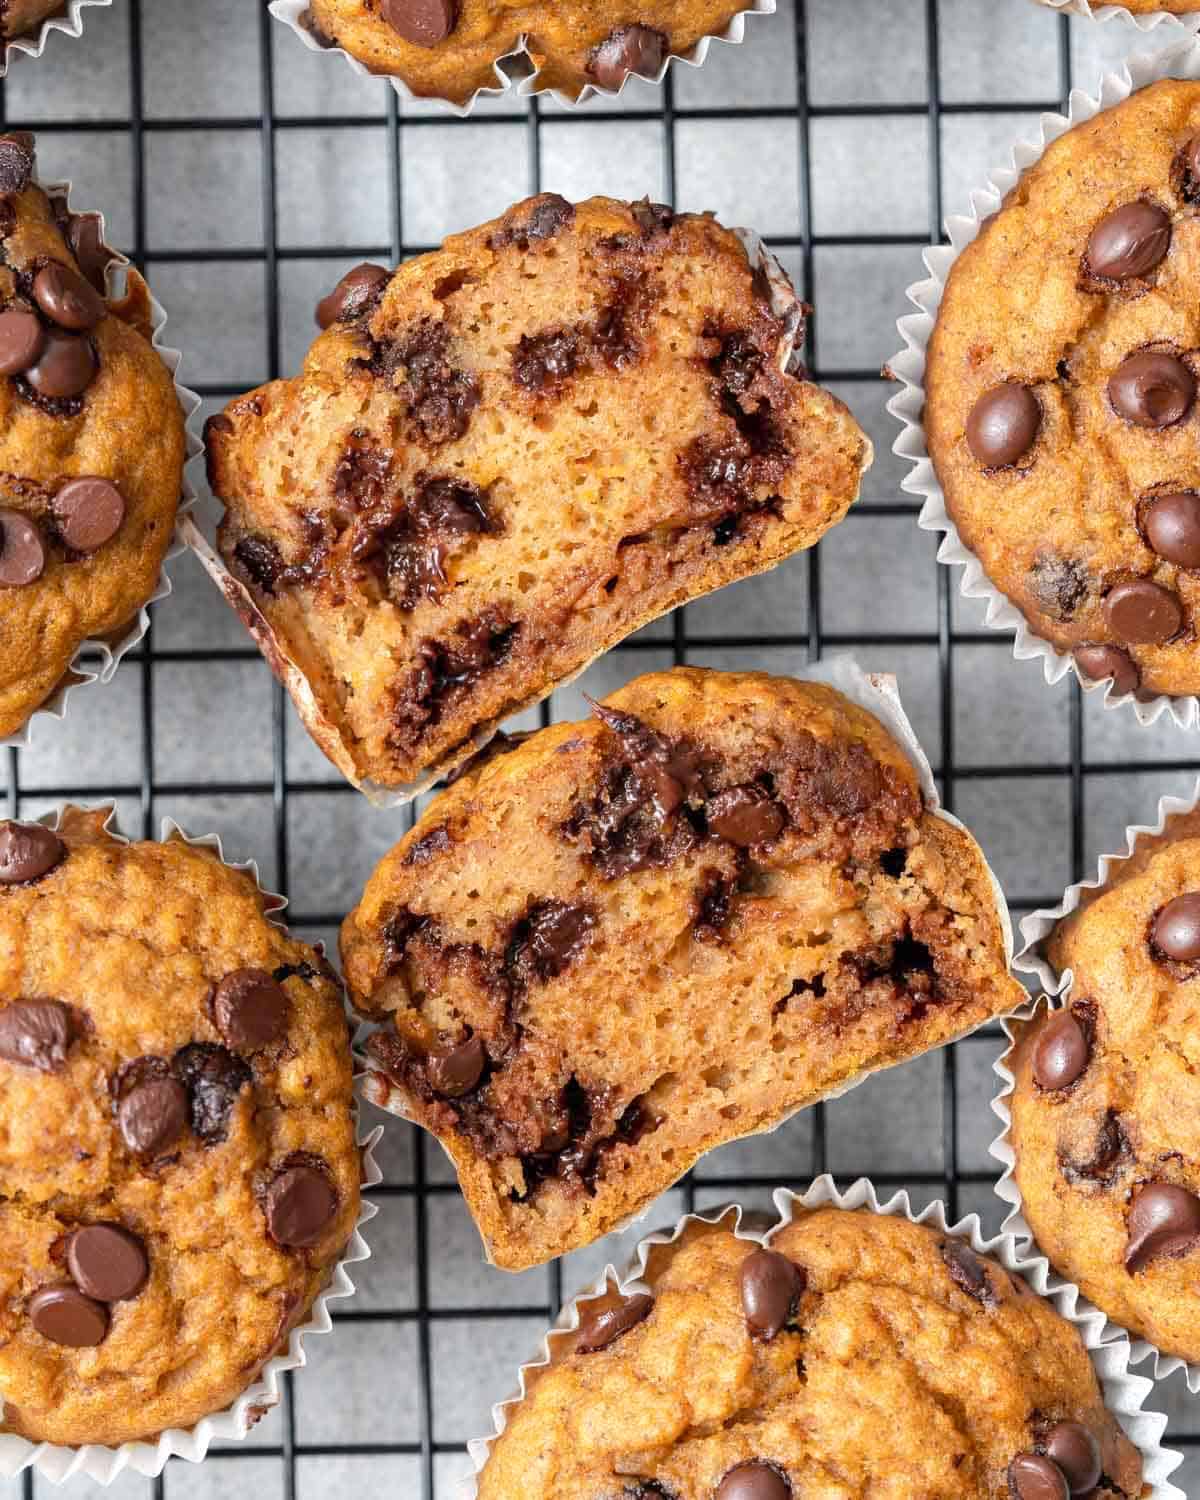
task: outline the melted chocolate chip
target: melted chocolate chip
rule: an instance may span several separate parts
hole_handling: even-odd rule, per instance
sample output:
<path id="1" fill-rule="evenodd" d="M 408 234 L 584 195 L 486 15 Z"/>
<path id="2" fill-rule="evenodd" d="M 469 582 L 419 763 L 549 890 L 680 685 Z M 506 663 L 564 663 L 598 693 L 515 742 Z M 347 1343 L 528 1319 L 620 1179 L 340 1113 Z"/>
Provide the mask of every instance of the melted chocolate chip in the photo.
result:
<path id="1" fill-rule="evenodd" d="M 581 1312 L 580 1327 L 575 1346 L 576 1353 L 587 1354 L 599 1352 L 607 1348 L 645 1319 L 653 1309 L 654 1298 L 647 1294 L 636 1294 L 623 1297 L 617 1304 L 598 1308 L 593 1304 L 584 1306 Z"/>
<path id="2" fill-rule="evenodd" d="M 721 941 L 725 930 L 732 916 L 737 890 L 737 879 L 713 870 L 706 870 L 702 874 L 697 897 L 694 935 L 699 942 L 713 943 Z"/>
<path id="3" fill-rule="evenodd" d="M 476 1035 L 447 1051 L 431 1054 L 427 1066 L 428 1082 L 437 1094 L 447 1098 L 460 1098 L 471 1092 L 479 1083 L 487 1063 L 487 1056 L 482 1039 Z"/>
<path id="4" fill-rule="evenodd" d="M 590 907 L 567 904 L 553 899 L 534 903 L 525 917 L 514 925 L 509 945 L 506 968 L 517 984 L 523 987 L 536 980 L 543 982 L 559 976 L 591 941 L 596 925 L 596 915 Z"/>
<path id="5" fill-rule="evenodd" d="M 940 1244 L 941 1255 L 952 1280 L 965 1294 L 986 1307 L 995 1306 L 998 1300 L 985 1263 L 967 1242 L 957 1237 L 949 1237 Z"/>
<path id="6" fill-rule="evenodd" d="M 0 587 L 25 587 L 37 581 L 44 572 L 46 561 L 45 545 L 38 527 L 31 518 L 19 511 L 0 506 Z"/>
<path id="7" fill-rule="evenodd" d="M 67 1244 L 67 1265 L 79 1289 L 90 1297 L 103 1302 L 121 1301 L 135 1297 L 144 1287 L 150 1269 L 142 1240 L 118 1225 L 102 1223 L 85 1226 L 73 1232 Z"/>
<path id="8" fill-rule="evenodd" d="M 9 1002 L 0 1012 L 0 1059 L 47 1073 L 57 1072 L 65 1066 L 74 1031 L 71 1009 L 58 1000 L 19 999 Z"/>
<path id="9" fill-rule="evenodd" d="M 1014 1500 L 1069 1500 L 1069 1491 L 1065 1475 L 1050 1458 L 1031 1452 L 1017 1455 L 1009 1465 L 1008 1474 L 1009 1491 Z"/>
<path id="10" fill-rule="evenodd" d="M 1170 1184 L 1150 1182 L 1136 1188 L 1131 1201 L 1128 1218 L 1128 1237 L 1124 1264 L 1130 1273 L 1138 1272 L 1157 1259 L 1179 1257 L 1192 1251 L 1200 1240 L 1200 1198 L 1184 1188 Z"/>
<path id="11" fill-rule="evenodd" d="M 171 1148 L 183 1134 L 189 1120 L 189 1102 L 186 1088 L 177 1079 L 161 1076 L 150 1077 L 134 1086 L 119 1100 L 117 1115 L 119 1129 L 128 1149 L 136 1155 L 152 1158 L 161 1156 Z"/>
<path id="12" fill-rule="evenodd" d="M 75 1348 L 95 1347 L 103 1341 L 108 1331 L 109 1315 L 106 1307 L 69 1284 L 46 1286 L 33 1295 L 28 1306 L 29 1319 L 35 1330 L 50 1341 L 63 1346 Z"/>
<path id="13" fill-rule="evenodd" d="M 242 1052 L 255 1052 L 278 1040 L 286 1031 L 289 1006 L 287 995 L 269 972 L 255 968 L 243 968 L 224 976 L 216 988 L 212 1008 L 217 1027 L 230 1047 Z"/>
<path id="14" fill-rule="evenodd" d="M 554 237 L 575 220 L 575 207 L 555 192 L 539 195 L 520 207 L 520 214 L 512 209 L 502 222 L 502 227 L 490 237 L 489 247 L 495 251 L 511 243 L 527 245 L 529 241 L 540 241 Z"/>
<path id="15" fill-rule="evenodd" d="M 727 1472 L 716 1489 L 714 1500 L 789 1500 L 793 1493 L 791 1484 L 781 1471 L 772 1464 L 757 1460 L 753 1460 L 739 1465 Z"/>
<path id="16" fill-rule="evenodd" d="M 274 542 L 264 537 L 251 535 L 240 539 L 233 549 L 234 560 L 251 584 L 262 592 L 270 595 L 274 594 L 276 585 L 285 569 L 283 558 Z"/>
<path id="17" fill-rule="evenodd" d="M 101 216 L 93 211 L 66 215 L 59 225 L 80 269 L 94 288 L 103 296 L 107 289 L 107 269 L 114 258 L 112 250 L 104 243 Z"/>
<path id="18" fill-rule="evenodd" d="M 1088 678 L 1094 681 L 1112 678 L 1112 692 L 1119 697 L 1136 690 L 1140 684 L 1140 671 L 1128 652 L 1120 647 L 1101 643 L 1083 645 L 1075 648 L 1074 657 L 1077 665 Z"/>
<path id="19" fill-rule="evenodd" d="M 978 463 L 986 469 L 1012 467 L 1021 462 L 1035 445 L 1043 416 L 1038 399 L 1029 387 L 1008 381 L 983 393 L 974 404 L 967 419 L 966 436 L 968 447 Z"/>
<path id="20" fill-rule="evenodd" d="M 489 611 L 459 625 L 451 640 L 422 640 L 417 649 L 418 664 L 403 677 L 395 692 L 392 742 L 407 745 L 418 743 L 426 727 L 439 721 L 444 704 L 459 698 L 487 671 L 506 660 L 512 650 L 520 625 L 506 621 L 495 611 Z"/>
<path id="21" fill-rule="evenodd" d="M 33 135 L 23 131 L 16 131 L 0 136 L 0 194 L 18 194 L 28 186 L 34 170 L 35 158 L 35 144 Z"/>
<path id="22" fill-rule="evenodd" d="M 592 52 L 586 64 L 586 72 L 604 89 L 619 89 L 630 72 L 651 78 L 656 76 L 666 58 L 669 46 L 668 39 L 661 31 L 636 23 L 615 28 Z"/>
<path id="23" fill-rule="evenodd" d="M 747 1325 L 752 1337 L 764 1341 L 772 1340 L 791 1318 L 807 1284 L 807 1276 L 803 1269 L 780 1253 L 766 1249 L 755 1250 L 742 1261 L 739 1278 L 742 1303 Z"/>
<path id="24" fill-rule="evenodd" d="M 666 205 L 653 202 L 647 197 L 630 204 L 631 214 L 642 233 L 650 237 L 669 231 L 675 220 L 674 210 Z"/>
<path id="25" fill-rule="evenodd" d="M 1055 1424 L 1045 1432 L 1042 1439 L 1045 1455 L 1062 1471 L 1072 1496 L 1089 1494 L 1099 1485 L 1102 1474 L 1102 1457 L 1100 1444 L 1088 1429 L 1078 1422 L 1062 1421 Z"/>
<path id="26" fill-rule="evenodd" d="M 46 336 L 43 326 L 34 313 L 15 307 L 0 312 L 0 375 L 12 375 L 24 373 L 37 362 L 44 348 Z"/>
<path id="27" fill-rule="evenodd" d="M 1175 898 L 1160 909 L 1152 922 L 1150 936 L 1152 952 L 1158 959 L 1163 957 L 1181 964 L 1193 964 L 1200 960 L 1200 892 L 1189 892 Z"/>
<path id="28" fill-rule="evenodd" d="M 1092 274 L 1102 279 L 1122 281 L 1148 275 L 1166 256 L 1171 242 L 1171 223 L 1169 215 L 1154 203 L 1136 201 L 1119 206 L 1101 219 L 1093 229 L 1087 244 L 1086 263 Z"/>
<path id="29" fill-rule="evenodd" d="M 1148 578 L 1136 578 L 1117 583 L 1105 597 L 1103 607 L 1105 618 L 1114 635 L 1122 642 L 1137 644 L 1159 644 L 1168 641 L 1180 631 L 1183 623 L 1183 606 L 1177 594 Z"/>
<path id="30" fill-rule="evenodd" d="M 1188 366 L 1175 356 L 1156 351 L 1144 351 L 1128 356 L 1115 370 L 1108 383 L 1109 400 L 1116 413 L 1135 425 L 1152 429 L 1162 429 L 1181 421 L 1191 410 L 1195 395 L 1195 379 Z"/>
<path id="31" fill-rule="evenodd" d="M 53 507 L 58 531 L 64 543 L 73 550 L 87 554 L 96 551 L 116 535 L 124 521 L 126 510 L 124 499 L 119 489 L 107 479 L 96 476 L 84 476 L 70 481 L 62 486 L 54 496 Z"/>
<path id="32" fill-rule="evenodd" d="M 267 1191 L 265 1209 L 269 1231 L 276 1243 L 289 1248 L 307 1248 L 317 1243 L 337 1211 L 337 1192 L 323 1171 L 308 1165 L 298 1165 L 287 1168 L 276 1176 Z"/>
<path id="33" fill-rule="evenodd" d="M 393 600 L 401 609 L 413 609 L 422 598 L 438 598 L 448 582 L 443 563 L 456 538 L 489 533 L 494 529 L 485 492 L 465 481 L 447 477 L 420 475 L 416 489 L 398 520 L 382 528 L 373 527 L 369 517 L 354 546 L 353 556 L 364 561 L 377 557 Z"/>
<path id="34" fill-rule="evenodd" d="M 1103 1186 L 1112 1186 L 1131 1153 L 1129 1142 L 1125 1129 L 1116 1110 L 1108 1109 L 1096 1123 L 1096 1134 L 1087 1149 L 1088 1155 L 1081 1157 L 1068 1155 L 1061 1149 L 1059 1156 L 1060 1168 L 1069 1182 L 1088 1182 Z"/>
<path id="35" fill-rule="evenodd" d="M 775 839 L 782 830 L 786 821 L 785 810 L 758 785 L 745 784 L 720 792 L 706 804 L 707 825 L 711 831 L 740 847 L 746 848 Z"/>
<path id="36" fill-rule="evenodd" d="M 451 35 L 458 22 L 458 0 L 381 0 L 380 15 L 406 42 L 425 48 L 434 47 Z"/>
<path id="37" fill-rule="evenodd" d="M 1031 591 L 1048 614 L 1059 622 L 1072 619 L 1087 596 L 1091 585 L 1091 576 L 1085 566 L 1071 558 L 1053 553 L 1040 553 L 1034 560 L 1029 572 L 1029 583 Z"/>
<path id="38" fill-rule="evenodd" d="M 365 261 L 346 273 L 329 294 L 318 302 L 315 315 L 318 326 L 324 331 L 335 323 L 355 321 L 372 309 L 381 296 L 385 286 L 391 278 L 391 273 L 382 267 Z"/>
<path id="39" fill-rule="evenodd" d="M 171 1070 L 189 1092 L 190 1121 L 194 1132 L 207 1146 L 219 1143 L 227 1137 L 230 1117 L 242 1089 L 251 1082 L 251 1069 L 239 1058 L 222 1046 L 209 1043 L 191 1043 L 176 1052 Z"/>
<path id="40" fill-rule="evenodd" d="M 1071 1009 L 1063 1009 L 1046 1019 L 1042 1024 L 1033 1052 L 1032 1069 L 1034 1078 L 1039 1087 L 1048 1091 L 1061 1090 L 1076 1082 L 1088 1065 L 1090 1054 L 1089 1039 Z"/>
<path id="41" fill-rule="evenodd" d="M 569 328 L 532 336 L 522 335 L 512 358 L 513 378 L 520 387 L 534 394 L 557 393 L 565 382 L 575 373 L 579 340 L 578 334 Z"/>
<path id="42" fill-rule="evenodd" d="M 89 331 L 104 317 L 106 310 L 105 300 L 86 279 L 71 268 L 56 262 L 50 262 L 41 268 L 34 277 L 32 291 L 35 302 L 48 319 L 60 327 L 77 332 Z"/>
<path id="43" fill-rule="evenodd" d="M 28 884 L 38 880 L 55 868 L 66 856 L 66 846 L 53 831 L 39 823 L 22 823 L 4 819 L 0 824 L 0 886 Z"/>
<path id="44" fill-rule="evenodd" d="M 426 864 L 438 856 L 447 852 L 453 847 L 449 829 L 444 825 L 440 825 L 418 839 L 409 847 L 402 860 L 402 864 L 407 867 Z"/>
<path id="45" fill-rule="evenodd" d="M 460 439 L 467 430 L 471 413 L 480 399 L 479 387 L 474 377 L 454 366 L 448 357 L 449 331 L 443 324 L 427 319 L 404 338 L 382 352 L 381 374 L 403 369 L 404 379 L 397 392 L 407 403 L 417 438 L 433 447 Z"/>

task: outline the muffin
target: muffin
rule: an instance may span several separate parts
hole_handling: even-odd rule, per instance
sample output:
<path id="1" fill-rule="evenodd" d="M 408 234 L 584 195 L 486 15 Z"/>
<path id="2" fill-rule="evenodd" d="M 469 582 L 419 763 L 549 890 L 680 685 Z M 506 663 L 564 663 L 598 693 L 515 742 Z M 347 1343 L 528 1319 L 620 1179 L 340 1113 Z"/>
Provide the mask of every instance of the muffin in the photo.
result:
<path id="1" fill-rule="evenodd" d="M 1196 1281 L 1200 1265 L 1200 1100 L 1196 978 L 1200 971 L 1200 820 L 1193 815 L 1175 824 L 1168 837 L 1146 840 L 1132 858 L 1117 865 L 1107 884 L 1058 925 L 1046 947 L 1054 969 L 1074 975 L 1065 1007 L 1014 1025 L 1011 1146 L 1024 1215 L 1043 1253 L 1110 1318 L 1169 1354 L 1200 1361 Z"/>
<path id="2" fill-rule="evenodd" d="M 651 1248 L 647 1276 L 623 1296 L 612 1286 L 602 1298 L 582 1303 L 579 1331 L 551 1336 L 551 1367 L 527 1371 L 528 1394 L 512 1407 L 478 1479 L 477 1500 L 780 1500 L 873 1494 L 955 1500 L 1067 1500 L 1068 1494 L 1120 1499 L 1144 1494 L 1140 1456 L 1108 1410 L 1079 1332 L 1022 1281 L 960 1239 L 897 1217 L 828 1207 L 805 1212 L 769 1237 L 769 1249 L 735 1235 L 727 1223 L 691 1222 L 673 1244 Z"/>
<path id="3" fill-rule="evenodd" d="M 646 1206 L 713 1146 L 761 1130 L 870 1071 L 910 1058 L 1018 1005 L 1024 993 L 1007 972 L 1001 920 L 982 855 L 967 833 L 926 809 L 913 766 L 876 718 L 826 686 L 758 675 L 683 669 L 637 678 L 581 723 L 561 723 L 489 753 L 437 799 L 380 866 L 342 928 L 342 961 L 355 1007 L 381 1025 L 369 1041 L 368 1096 L 409 1116 L 435 1135 L 451 1157 L 491 1258 L 505 1269 L 523 1269 L 592 1241 Z"/>
<path id="4" fill-rule="evenodd" d="M 312 34 L 325 45 L 341 47 L 373 71 L 399 77 L 413 94 L 466 103 L 478 89 L 496 85 L 495 62 L 524 46 L 537 70 L 539 88 L 558 89 L 574 99 L 587 85 L 617 91 L 630 73 L 655 78 L 668 57 L 688 51 L 704 36 L 722 32 L 736 15 L 751 8 L 753 0 L 646 0 L 590 0 L 553 3 L 549 0 L 311 0 L 306 23 Z"/>
<path id="5" fill-rule="evenodd" d="M 1200 416 L 1195 398 L 1200 321 L 1192 295 L 1200 249 L 1200 83 L 1169 80 L 1152 85 L 1060 136 L 1023 176 L 951 268 L 927 353 L 925 419 L 929 452 L 957 530 L 995 586 L 1024 614 L 1034 632 L 1073 657 L 1084 678 L 1112 680 L 1114 694 L 1183 696 L 1200 692 L 1196 616 L 1200 601 Z"/>
<path id="6" fill-rule="evenodd" d="M 34 138 L 16 132 L 0 139 L 0 475 L 0 738 L 15 734 L 70 676 L 72 661 L 84 641 L 117 637 L 133 621 L 156 588 L 180 500 L 186 449 L 184 417 L 171 375 L 151 343 L 149 293 L 140 276 L 131 268 L 122 300 L 105 299 L 105 269 L 111 255 L 102 244 L 97 216 L 71 214 L 62 199 L 51 199 L 34 180 Z"/>
<path id="7" fill-rule="evenodd" d="M 39 27 L 40 23 L 62 13 L 64 9 L 63 0 L 8 0 L 0 9 L 0 38 L 13 39 L 27 35 Z"/>
<path id="8" fill-rule="evenodd" d="M 217 542 L 231 576 L 221 583 L 287 684 L 320 748 L 356 783 L 399 789 L 466 759 L 500 720 L 536 702 L 620 640 L 673 606 L 767 568 L 816 541 L 850 507 L 871 454 L 869 442 L 841 403 L 805 378 L 792 358 L 803 310 L 751 261 L 740 239 L 707 216 L 679 215 L 660 205 L 594 199 L 577 207 L 545 194 L 389 273 L 368 265 L 351 272 L 319 307 L 320 335 L 296 378 L 276 381 L 234 401 L 207 425 L 210 484 L 226 508 Z"/>
<path id="9" fill-rule="evenodd" d="M 232 1402 L 306 1318 L 354 1229 L 359 1209 L 360 1160 L 353 1129 L 350 1041 L 339 986 L 324 958 L 269 919 L 267 903 L 250 875 L 181 840 L 127 843 L 106 830 L 106 813 L 67 808 L 56 834 L 40 824 L 0 823 L 0 1432 L 58 1445 L 119 1444 L 190 1426 Z"/>

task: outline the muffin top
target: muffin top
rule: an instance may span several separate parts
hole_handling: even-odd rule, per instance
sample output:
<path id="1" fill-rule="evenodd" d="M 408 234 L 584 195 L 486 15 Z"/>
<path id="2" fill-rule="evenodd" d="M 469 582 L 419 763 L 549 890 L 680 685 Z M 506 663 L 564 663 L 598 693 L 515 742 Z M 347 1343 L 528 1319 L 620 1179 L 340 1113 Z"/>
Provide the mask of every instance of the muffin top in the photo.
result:
<path id="1" fill-rule="evenodd" d="M 560 89 L 574 97 L 588 84 L 610 90 L 619 88 L 630 72 L 654 78 L 668 56 L 688 50 L 704 35 L 721 33 L 735 15 L 749 8 L 753 0 L 641 0 L 471 0 L 311 0 L 307 23 L 318 40 L 343 48 L 376 72 L 400 77 L 413 92 L 464 103 L 480 88 L 497 86 L 494 63 L 525 43 L 538 71 L 539 87 Z"/>
<path id="2" fill-rule="evenodd" d="M 1024 1200 L 1024 1213 L 1044 1254 L 1113 1320 L 1169 1353 L 1200 1360 L 1196 1281 L 1200 1263 L 1200 982 L 1200 828 L 1193 817 L 1174 827 L 1166 840 L 1149 840 L 1080 910 L 1060 923 L 1048 947 L 1055 969 L 1074 973 L 1067 1006 L 1020 1028 L 1011 1066 L 1017 1082 L 1011 1102 L 1015 1176 Z"/>
<path id="3" fill-rule="evenodd" d="M 1023 612 L 1035 633 L 1069 652 L 1086 678 L 1112 678 L 1115 693 L 1186 695 L 1200 691 L 1196 622 L 1200 601 L 1200 411 L 1196 399 L 1200 314 L 1194 294 L 1200 258 L 1200 84 L 1166 80 L 1064 133 L 1022 177 L 952 267 L 928 351 L 925 419 L 929 449 L 951 516 L 993 583 Z"/>
<path id="4" fill-rule="evenodd" d="M 234 1400 L 306 1314 L 353 1230 L 359 1207 L 360 1160 L 354 1137 L 350 1050 L 340 989 L 323 957 L 272 922 L 254 878 L 181 839 L 127 844 L 106 830 L 106 813 L 66 808 L 57 835 L 38 824 L 0 823 L 0 1431 L 64 1445 L 116 1444 L 191 1425 Z"/>
<path id="5" fill-rule="evenodd" d="M 805 1213 L 769 1238 L 769 1251 L 733 1234 L 728 1216 L 718 1225 L 690 1224 L 676 1243 L 652 1249 L 644 1290 L 583 1303 L 578 1333 L 551 1335 L 551 1368 L 529 1372 L 526 1396 L 512 1408 L 479 1479 L 479 1500 L 836 1500 L 882 1494 L 906 1500 L 1066 1500 L 1069 1493 L 1134 1497 L 1142 1494 L 1141 1458 L 1108 1411 L 1079 1332 L 1022 1281 L 960 1240 L 896 1217 L 826 1208 Z"/>
<path id="6" fill-rule="evenodd" d="M 97 216 L 71 214 L 61 199 L 52 199 L 35 183 L 33 137 L 20 133 L 0 136 L 0 737 L 15 733 L 61 683 L 83 641 L 117 635 L 153 593 L 180 501 L 186 447 L 184 418 L 170 373 L 150 342 L 150 301 L 144 281 L 129 269 L 126 294 L 120 302 L 105 300 L 105 272 L 112 255 L 102 244 Z"/>
<path id="7" fill-rule="evenodd" d="M 63 11 L 62 0 L 8 0 L 0 9 L 0 36 L 7 38 L 20 37 L 31 31 L 43 21 Z"/>

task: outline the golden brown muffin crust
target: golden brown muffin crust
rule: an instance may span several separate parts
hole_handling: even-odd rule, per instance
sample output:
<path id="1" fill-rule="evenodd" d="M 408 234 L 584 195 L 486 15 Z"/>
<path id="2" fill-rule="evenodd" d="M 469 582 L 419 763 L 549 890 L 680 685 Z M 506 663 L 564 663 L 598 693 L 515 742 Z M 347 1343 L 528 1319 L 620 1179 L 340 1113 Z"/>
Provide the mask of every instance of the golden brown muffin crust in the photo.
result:
<path id="1" fill-rule="evenodd" d="M 63 11 L 63 0 L 0 0 L 0 34 L 6 38 L 20 37 L 33 30 L 43 21 Z"/>
<path id="2" fill-rule="evenodd" d="M 269 921 L 252 877 L 179 840 L 125 844 L 104 830 L 105 814 L 66 809 L 58 836 L 65 848 L 53 869 L 28 884 L 0 884 L 0 1431 L 59 1444 L 118 1444 L 196 1422 L 234 1400 L 307 1312 L 352 1232 L 358 1213 L 361 1167 L 354 1137 L 350 1053 L 340 988 L 320 955 Z M 138 1237 L 149 1265 L 144 1289 L 107 1307 L 108 1334 L 94 1347 L 67 1347 L 38 1332 L 32 1317 L 44 1288 L 72 1285 L 71 1236 L 80 1225 L 116 1225 Z M 286 997 L 273 1039 L 259 1046 L 232 1029 L 217 987 L 230 973 L 263 970 Z M 304 1247 L 285 1248 L 272 1235 L 287 1233 L 277 1185 L 282 1172 L 298 1167 L 317 1174 L 332 1192 L 331 1217 L 308 1221 Z M 176 1136 L 153 1150 L 134 1151 L 126 1122 L 136 1089 L 157 1083 L 187 1099 Z M 50 1002 L 65 1020 L 58 1050 L 39 1042 L 29 1006 Z M 0 876 L 8 861 L 12 825 L 0 824 Z M 167 1117 L 145 1109 L 141 1130 Z"/>

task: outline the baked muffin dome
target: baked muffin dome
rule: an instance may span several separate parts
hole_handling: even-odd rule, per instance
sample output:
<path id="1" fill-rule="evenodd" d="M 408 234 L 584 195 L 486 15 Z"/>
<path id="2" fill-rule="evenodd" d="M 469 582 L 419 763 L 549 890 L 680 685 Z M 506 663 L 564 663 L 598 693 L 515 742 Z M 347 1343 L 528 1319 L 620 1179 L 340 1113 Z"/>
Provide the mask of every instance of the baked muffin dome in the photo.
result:
<path id="1" fill-rule="evenodd" d="M 253 877 L 182 841 L 124 843 L 105 829 L 106 814 L 67 808 L 57 835 L 38 825 L 0 823 L 0 1429 L 40 1443 L 116 1445 L 194 1423 L 234 1401 L 307 1313 L 350 1237 L 358 1215 L 361 1167 L 354 1132 L 349 1038 L 339 985 L 319 954 L 270 921 Z"/>

